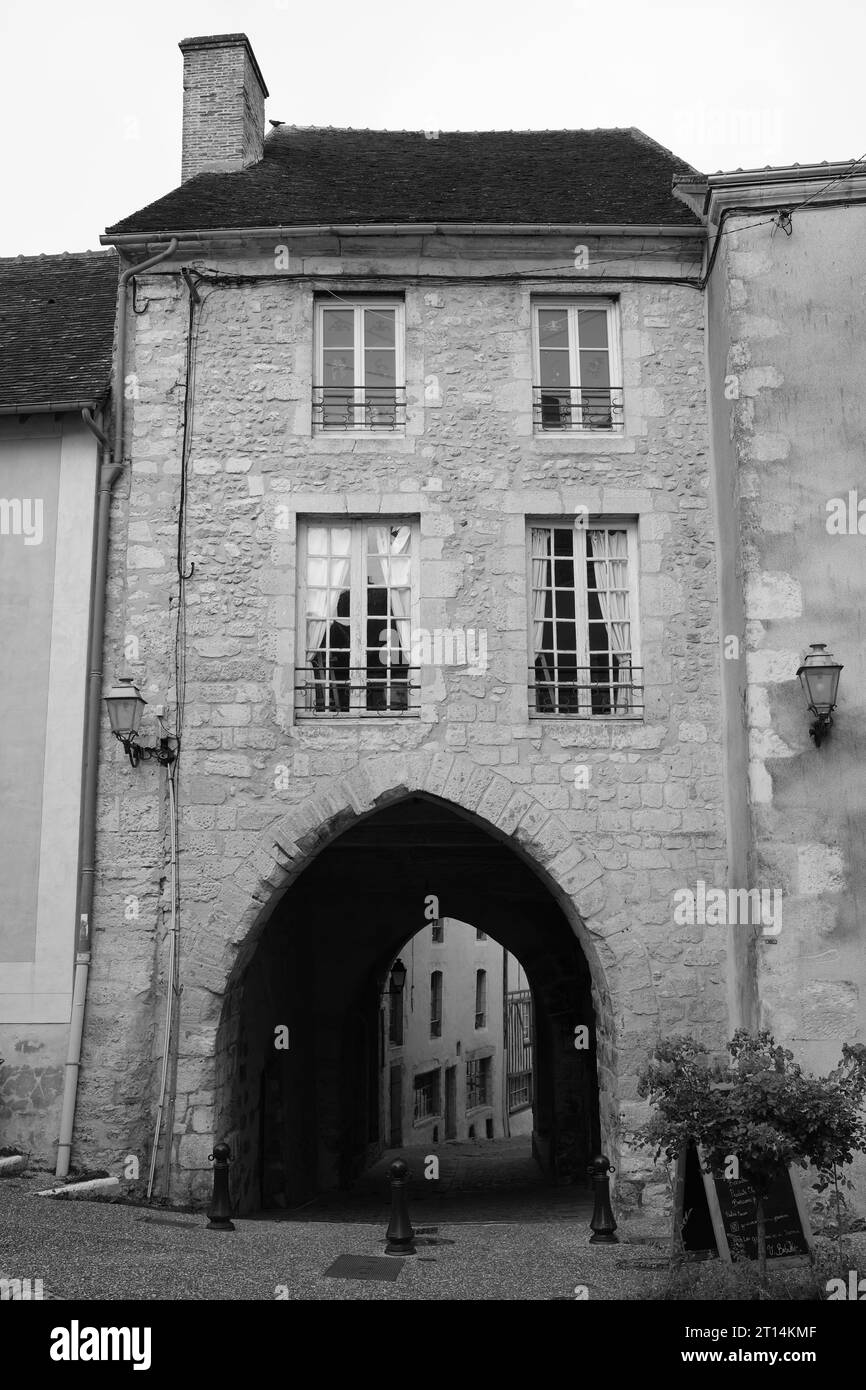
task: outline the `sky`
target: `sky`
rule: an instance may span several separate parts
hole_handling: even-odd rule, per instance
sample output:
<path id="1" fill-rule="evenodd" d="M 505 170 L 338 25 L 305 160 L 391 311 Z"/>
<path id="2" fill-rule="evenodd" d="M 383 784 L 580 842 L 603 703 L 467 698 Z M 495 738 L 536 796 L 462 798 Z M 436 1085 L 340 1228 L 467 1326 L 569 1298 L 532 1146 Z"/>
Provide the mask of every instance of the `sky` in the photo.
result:
<path id="1" fill-rule="evenodd" d="M 293 124 L 429 130 L 526 129 L 637 126 L 703 172 L 860 158 L 866 151 L 863 63 L 866 9 L 860 0 L 726 0 L 615 0 L 545 0 L 541 5 L 511 0 L 340 0 L 303 6 L 295 0 L 154 0 L 133 7 L 120 0 L 2 0 L 0 11 L 0 116 L 3 204 L 0 214 L 0 256 L 95 249 L 105 228 L 180 184 L 182 58 L 177 46 L 184 37 L 242 31 L 248 35 L 270 92 L 265 117 Z"/>

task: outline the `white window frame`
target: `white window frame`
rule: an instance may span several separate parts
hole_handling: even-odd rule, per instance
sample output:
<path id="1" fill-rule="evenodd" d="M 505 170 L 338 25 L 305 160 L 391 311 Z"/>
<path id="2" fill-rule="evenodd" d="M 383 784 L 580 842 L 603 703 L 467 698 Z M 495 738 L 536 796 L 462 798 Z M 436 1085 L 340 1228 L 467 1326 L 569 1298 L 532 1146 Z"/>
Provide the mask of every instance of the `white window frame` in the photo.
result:
<path id="1" fill-rule="evenodd" d="M 539 322 L 539 310 L 566 311 L 568 324 L 569 390 L 580 390 L 579 322 L 577 313 L 581 310 L 605 310 L 607 315 L 608 350 L 611 391 L 619 393 L 618 418 L 610 427 L 592 429 L 583 426 L 580 405 L 573 406 L 571 424 L 557 426 L 544 426 L 536 416 L 536 405 L 533 399 L 533 431 L 540 435 L 578 432 L 582 435 L 604 437 L 622 435 L 624 427 L 624 390 L 622 378 L 622 361 L 620 345 L 620 321 L 618 300 L 604 297 L 576 297 L 562 298 L 544 296 L 532 299 L 533 379 L 536 389 L 541 390 L 541 353 Z"/>
<path id="2" fill-rule="evenodd" d="M 534 641 L 532 548 L 531 533 L 534 528 L 553 528 L 572 532 L 575 581 L 576 668 L 589 668 L 589 616 L 586 583 L 586 533 L 592 530 L 625 530 L 627 539 L 627 564 L 632 668 L 642 672 L 640 625 L 639 539 L 637 518 L 614 515 L 587 516 L 581 513 L 577 518 L 563 517 L 526 518 L 526 544 L 528 672 L 533 683 L 529 695 L 530 717 L 535 719 L 643 721 L 645 698 L 640 699 L 638 711 L 622 711 L 596 714 L 581 697 L 577 711 L 541 710 L 536 708 L 534 680 L 536 655 Z M 554 653 L 558 651 L 554 630 Z M 580 574 L 582 583 L 576 583 Z"/>
<path id="3" fill-rule="evenodd" d="M 298 518 L 297 542 L 298 564 L 297 574 L 295 687 L 300 683 L 299 673 L 308 669 L 306 596 L 308 565 L 308 536 L 311 528 L 347 529 L 351 530 L 349 582 L 353 611 L 358 615 L 350 623 L 349 667 L 350 671 L 350 697 L 348 710 L 318 710 L 309 708 L 302 692 L 295 690 L 295 717 L 345 720 L 354 717 L 369 719 L 410 718 L 420 716 L 420 690 L 410 691 L 410 704 L 406 710 L 372 711 L 366 709 L 366 687 L 352 688 L 353 680 L 360 679 L 360 668 L 366 669 L 367 594 L 366 573 L 366 530 L 373 526 L 400 527 L 407 526 L 410 530 L 410 657 L 412 653 L 413 639 L 420 626 L 420 523 L 418 517 L 375 514 L 349 517 L 331 513 L 324 516 L 304 516 Z M 410 683 L 417 684 L 421 678 L 410 669 Z"/>
<path id="4" fill-rule="evenodd" d="M 333 297 L 325 294 L 315 296 L 314 334 L 315 392 L 324 391 L 324 315 L 327 310 L 353 310 L 353 343 L 354 377 L 353 426 L 326 425 L 322 406 L 322 418 L 316 422 L 314 413 L 314 432 L 318 434 L 341 435 L 359 434 L 365 438 L 372 434 L 405 435 L 406 402 L 405 397 L 405 300 L 400 297 Z M 396 417 L 399 422 L 394 424 L 366 425 L 364 421 L 365 399 L 364 310 L 378 310 L 395 311 L 395 369 Z"/>

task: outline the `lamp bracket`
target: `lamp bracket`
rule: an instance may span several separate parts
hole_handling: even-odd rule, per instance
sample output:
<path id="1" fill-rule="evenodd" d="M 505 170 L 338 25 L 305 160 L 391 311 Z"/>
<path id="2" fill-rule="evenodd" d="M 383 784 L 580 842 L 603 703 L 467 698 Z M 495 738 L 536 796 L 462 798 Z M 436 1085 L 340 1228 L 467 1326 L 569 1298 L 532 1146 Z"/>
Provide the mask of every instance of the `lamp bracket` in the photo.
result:
<path id="1" fill-rule="evenodd" d="M 176 760 L 178 751 L 175 745 L 178 741 L 170 736 L 163 736 L 155 747 L 142 746 L 136 740 L 136 735 L 115 734 L 123 746 L 132 766 L 136 767 L 143 761 L 154 760 L 163 766 L 168 766 Z"/>

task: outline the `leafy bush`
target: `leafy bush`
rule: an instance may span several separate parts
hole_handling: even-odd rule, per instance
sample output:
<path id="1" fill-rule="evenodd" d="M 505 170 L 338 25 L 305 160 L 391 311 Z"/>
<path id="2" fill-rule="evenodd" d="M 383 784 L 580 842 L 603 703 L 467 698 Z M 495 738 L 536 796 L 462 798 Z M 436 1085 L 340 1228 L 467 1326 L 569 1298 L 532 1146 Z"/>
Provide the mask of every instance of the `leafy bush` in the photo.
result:
<path id="1" fill-rule="evenodd" d="M 693 1142 L 700 1144 L 708 1172 L 721 1178 L 731 1157 L 737 1157 L 740 1177 L 751 1184 L 756 1197 L 759 1274 L 766 1281 L 764 1199 L 779 1165 L 813 1165 L 818 1173 L 817 1189 L 853 1185 L 840 1173 L 856 1152 L 866 1148 L 866 1120 L 862 1111 L 866 1092 L 866 1046 L 844 1044 L 839 1065 L 823 1079 L 805 1074 L 791 1052 L 777 1045 L 767 1030 L 753 1036 L 741 1028 L 728 1045 L 729 1065 L 714 1059 L 705 1045 L 688 1036 L 659 1042 L 640 1078 L 638 1092 L 652 1103 L 656 1110 L 638 1139 L 672 1161 Z"/>

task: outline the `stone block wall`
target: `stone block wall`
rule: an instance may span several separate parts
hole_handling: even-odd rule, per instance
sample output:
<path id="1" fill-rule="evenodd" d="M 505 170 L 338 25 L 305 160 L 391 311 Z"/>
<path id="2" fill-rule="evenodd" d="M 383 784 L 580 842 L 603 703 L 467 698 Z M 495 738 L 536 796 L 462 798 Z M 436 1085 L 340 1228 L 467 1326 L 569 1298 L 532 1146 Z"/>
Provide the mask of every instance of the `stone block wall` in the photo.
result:
<path id="1" fill-rule="evenodd" d="M 668 245 L 669 262 L 616 240 L 618 281 L 574 276 L 572 248 L 556 238 L 405 238 L 293 242 L 281 275 L 273 246 L 203 256 L 197 267 L 225 277 L 199 286 L 186 479 L 186 560 L 196 566 L 186 588 L 182 746 L 179 780 L 182 996 L 175 1129 L 177 1194 L 206 1191 L 214 1041 L 226 990 L 252 952 L 256 933 L 283 888 L 340 827 L 407 789 L 442 797 L 509 839 L 549 883 L 588 957 L 598 1004 L 602 1139 L 637 1201 L 650 1167 L 624 1147 L 622 1136 L 642 1114 L 635 1077 L 658 1034 L 689 1030 L 718 1043 L 728 1030 L 725 929 L 674 923 L 674 893 L 699 879 L 724 883 L 726 863 L 716 576 L 710 488 L 702 294 L 688 284 L 656 283 L 652 277 L 682 275 L 695 246 Z M 303 721 L 292 711 L 296 641 L 296 523 L 309 516 L 416 517 L 420 526 L 420 622 L 426 629 L 473 629 L 487 633 L 488 667 L 482 675 L 457 666 L 424 669 L 419 719 Z M 94 916 L 94 985 L 89 1004 L 76 1141 L 104 1162 L 146 1146 L 153 1096 L 164 985 L 168 888 L 165 774 L 149 765 L 133 773 L 107 736 L 100 776 L 99 877 Z M 139 315 L 129 317 L 128 467 L 113 505 L 106 674 L 127 663 L 153 706 L 176 708 L 177 530 L 181 480 L 188 297 L 176 265 L 169 261 L 138 284 Z M 528 698 L 527 518 L 572 519 L 578 509 L 638 519 L 641 662 L 647 687 L 645 716 L 638 721 L 530 717 Z M 404 437 L 336 438 L 310 432 L 314 293 L 347 295 L 370 289 L 405 292 L 407 423 Z M 622 436 L 538 435 L 531 424 L 531 295 L 543 292 L 613 294 L 619 305 L 626 416 Z M 123 919 L 130 898 L 139 904 L 135 921 Z"/>

